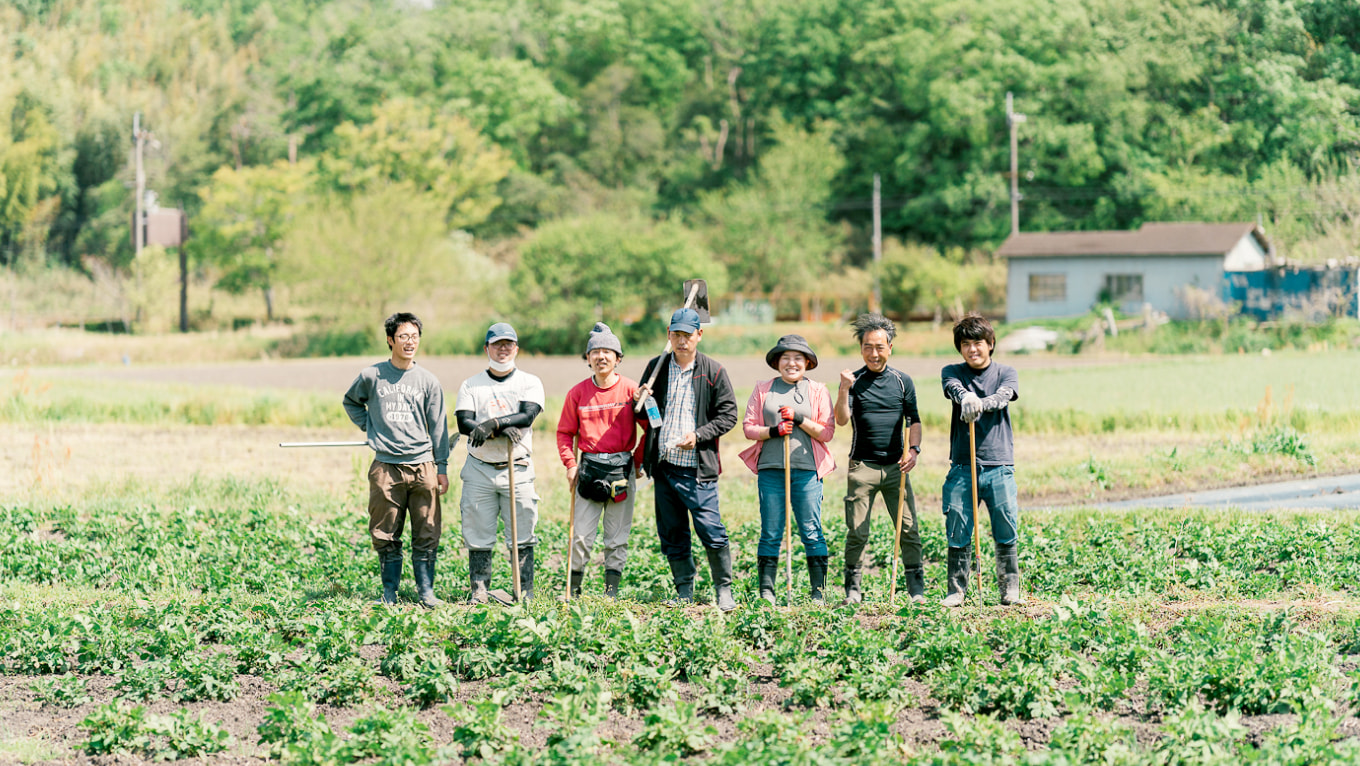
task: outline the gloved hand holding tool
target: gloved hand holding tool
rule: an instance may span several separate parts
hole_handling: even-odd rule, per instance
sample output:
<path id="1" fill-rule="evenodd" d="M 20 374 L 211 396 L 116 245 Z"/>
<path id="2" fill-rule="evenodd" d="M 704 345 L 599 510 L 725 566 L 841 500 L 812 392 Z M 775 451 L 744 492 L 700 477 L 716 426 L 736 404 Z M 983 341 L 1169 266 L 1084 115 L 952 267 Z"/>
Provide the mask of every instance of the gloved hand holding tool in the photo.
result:
<path id="1" fill-rule="evenodd" d="M 477 425 L 468 436 L 471 446 L 476 447 L 480 447 L 490 438 L 496 436 L 499 432 L 501 427 L 499 418 L 491 418 Z"/>
<path id="2" fill-rule="evenodd" d="M 960 401 L 961 419 L 965 422 L 971 424 L 976 421 L 984 410 L 984 401 L 971 391 L 966 391 Z"/>

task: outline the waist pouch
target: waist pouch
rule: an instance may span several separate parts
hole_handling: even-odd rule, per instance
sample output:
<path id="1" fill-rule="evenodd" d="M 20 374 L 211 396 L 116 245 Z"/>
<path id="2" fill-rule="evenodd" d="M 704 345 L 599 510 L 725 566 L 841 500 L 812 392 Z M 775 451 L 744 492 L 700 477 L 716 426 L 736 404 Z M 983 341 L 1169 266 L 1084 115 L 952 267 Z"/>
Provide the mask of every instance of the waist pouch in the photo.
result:
<path id="1" fill-rule="evenodd" d="M 628 495 L 628 474 L 632 467 L 632 454 L 627 452 L 618 453 L 582 453 L 577 480 L 577 492 L 585 499 L 600 503 L 624 501 Z"/>

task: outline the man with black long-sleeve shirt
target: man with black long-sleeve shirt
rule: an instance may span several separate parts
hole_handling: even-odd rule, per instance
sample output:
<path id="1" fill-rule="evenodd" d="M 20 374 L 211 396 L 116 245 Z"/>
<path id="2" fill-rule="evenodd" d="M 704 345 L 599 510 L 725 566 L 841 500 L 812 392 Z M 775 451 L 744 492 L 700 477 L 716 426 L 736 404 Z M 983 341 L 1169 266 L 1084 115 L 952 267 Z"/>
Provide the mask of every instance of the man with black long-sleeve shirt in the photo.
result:
<path id="1" fill-rule="evenodd" d="M 882 314 L 872 313 L 859 316 L 853 326 L 866 365 L 857 371 L 842 371 L 836 406 L 836 424 L 854 423 L 845 506 L 847 533 L 845 552 L 845 580 L 846 601 L 854 604 L 861 600 L 862 556 L 870 535 L 871 511 L 875 495 L 881 493 L 895 525 L 904 488 L 910 524 L 904 518 L 900 542 L 908 593 L 915 603 L 924 603 L 924 578 L 921 543 L 914 498 L 908 474 L 915 466 L 922 436 L 913 381 L 908 375 L 888 365 L 896 326 Z M 908 428 L 908 446 L 904 450 L 903 423 Z"/>

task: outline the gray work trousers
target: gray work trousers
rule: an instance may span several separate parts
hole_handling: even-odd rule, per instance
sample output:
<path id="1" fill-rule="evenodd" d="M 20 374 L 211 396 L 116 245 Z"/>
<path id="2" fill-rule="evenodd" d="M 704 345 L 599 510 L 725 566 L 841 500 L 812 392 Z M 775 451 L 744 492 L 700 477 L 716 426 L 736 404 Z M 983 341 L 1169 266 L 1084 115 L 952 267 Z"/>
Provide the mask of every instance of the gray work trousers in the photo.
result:
<path id="1" fill-rule="evenodd" d="M 490 464 L 469 456 L 460 473 L 462 484 L 460 503 L 462 535 L 465 546 L 470 550 L 493 550 L 497 541 L 498 520 L 504 523 L 508 549 L 510 526 L 509 469 Z M 531 463 L 514 465 L 516 520 L 519 546 L 527 546 L 536 544 L 535 528 L 538 516 L 537 511 L 538 498 L 534 488 L 534 470 Z"/>
<path id="2" fill-rule="evenodd" d="M 635 479 L 630 467 L 627 498 L 621 502 L 600 503 L 585 498 L 574 492 L 575 527 L 572 543 L 572 571 L 583 571 L 587 568 L 597 536 L 597 527 L 602 527 L 603 566 L 607 570 L 622 571 L 627 558 L 629 537 L 633 520 L 635 487 Z"/>

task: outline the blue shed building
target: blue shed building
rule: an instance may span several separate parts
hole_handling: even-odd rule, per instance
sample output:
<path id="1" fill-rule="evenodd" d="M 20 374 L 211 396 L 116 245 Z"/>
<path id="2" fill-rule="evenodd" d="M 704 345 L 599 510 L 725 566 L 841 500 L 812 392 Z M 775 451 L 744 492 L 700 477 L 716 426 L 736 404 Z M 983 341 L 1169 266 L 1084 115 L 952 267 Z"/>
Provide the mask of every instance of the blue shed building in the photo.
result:
<path id="1" fill-rule="evenodd" d="M 1224 292 L 1225 272 L 1250 272 L 1265 269 L 1269 245 L 1262 231 L 1253 223 L 1147 223 L 1135 231 L 1013 233 L 996 253 L 1008 259 L 1007 320 L 1078 316 L 1088 313 L 1095 304 L 1107 301 L 1117 304 L 1122 312 L 1137 313 L 1145 303 L 1173 318 L 1189 318 L 1180 292 L 1189 285 L 1220 295 Z"/>

